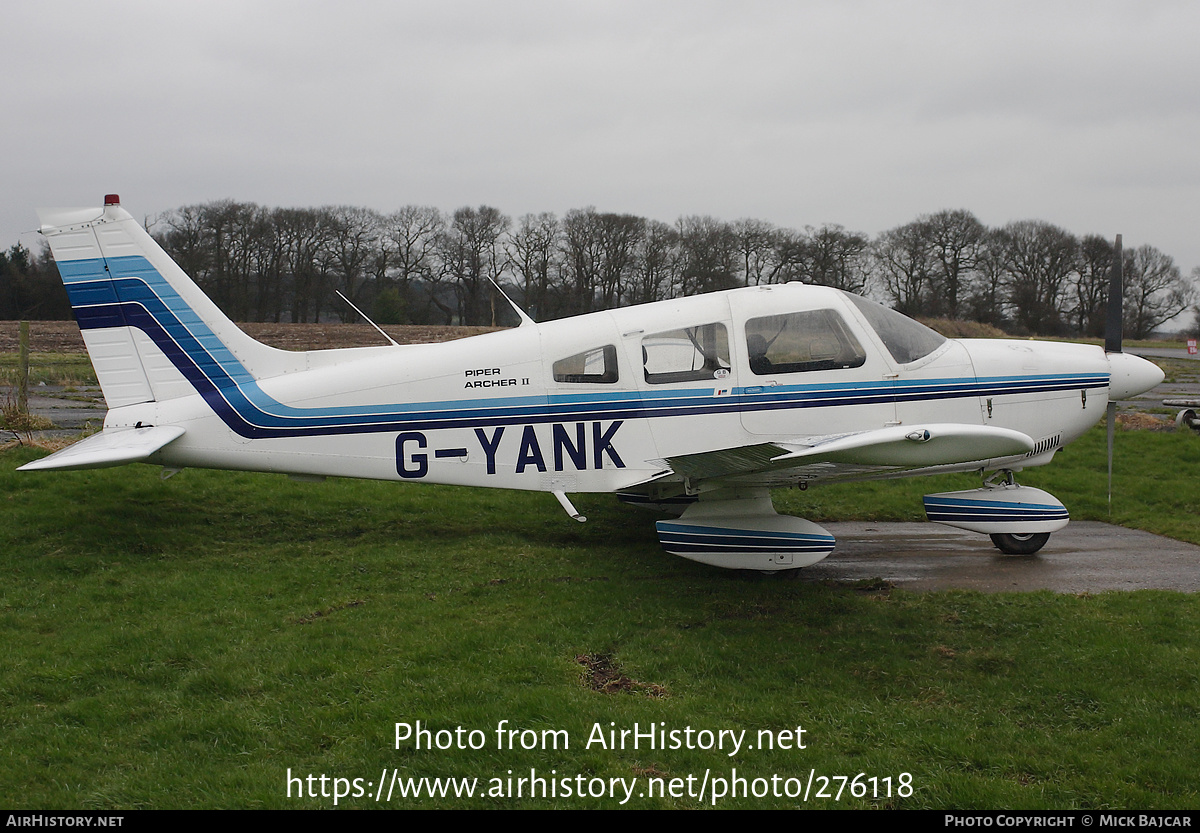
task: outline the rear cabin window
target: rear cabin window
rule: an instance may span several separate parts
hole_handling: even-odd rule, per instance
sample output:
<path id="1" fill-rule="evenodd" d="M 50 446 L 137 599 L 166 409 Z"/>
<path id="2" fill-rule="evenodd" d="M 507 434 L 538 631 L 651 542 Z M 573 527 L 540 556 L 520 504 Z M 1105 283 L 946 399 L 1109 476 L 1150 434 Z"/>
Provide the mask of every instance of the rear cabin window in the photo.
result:
<path id="1" fill-rule="evenodd" d="M 746 343 L 750 369 L 755 375 L 766 375 L 859 367 L 865 363 L 866 354 L 839 314 L 831 308 L 750 319 L 746 324 Z"/>
<path id="2" fill-rule="evenodd" d="M 727 330 L 723 323 L 714 323 L 662 332 L 646 336 L 642 340 L 645 380 L 651 384 L 662 384 L 727 378 L 729 374 L 730 358 Z"/>
<path id="3" fill-rule="evenodd" d="M 553 377 L 556 382 L 573 383 L 593 383 L 610 384 L 618 381 L 618 370 L 616 349 L 614 345 L 606 345 L 585 351 L 557 361 L 553 365 Z"/>

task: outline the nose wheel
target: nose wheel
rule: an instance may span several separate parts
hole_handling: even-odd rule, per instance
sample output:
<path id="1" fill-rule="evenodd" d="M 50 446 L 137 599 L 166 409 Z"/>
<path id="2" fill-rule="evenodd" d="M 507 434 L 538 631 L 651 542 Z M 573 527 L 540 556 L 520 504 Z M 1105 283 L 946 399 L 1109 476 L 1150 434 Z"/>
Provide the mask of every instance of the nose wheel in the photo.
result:
<path id="1" fill-rule="evenodd" d="M 1032 555 L 1044 547 L 1051 533 L 1066 527 L 1070 514 L 1057 498 L 1039 489 L 1019 486 L 1010 470 L 1002 470 L 985 481 L 981 489 L 925 495 L 924 499 L 926 514 L 930 520 L 958 528 L 990 535 L 991 542 L 1003 553 L 1009 555 Z"/>
<path id="2" fill-rule="evenodd" d="M 994 533 L 989 536 L 993 544 L 1002 552 L 1009 555 L 1030 555 L 1036 553 L 1047 543 L 1050 533 Z"/>

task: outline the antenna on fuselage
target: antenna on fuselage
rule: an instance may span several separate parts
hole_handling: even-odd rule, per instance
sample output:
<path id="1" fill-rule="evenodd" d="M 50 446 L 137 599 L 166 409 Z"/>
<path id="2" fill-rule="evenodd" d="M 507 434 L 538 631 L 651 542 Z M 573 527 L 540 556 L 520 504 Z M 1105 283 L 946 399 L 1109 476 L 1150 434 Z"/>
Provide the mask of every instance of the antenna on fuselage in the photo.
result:
<path id="1" fill-rule="evenodd" d="M 509 297 L 495 280 L 489 277 L 489 280 L 497 291 L 508 303 L 513 310 L 518 316 L 520 320 L 519 326 L 533 325 L 537 323 L 530 317 Z"/>
<path id="2" fill-rule="evenodd" d="M 365 320 L 372 326 L 386 339 L 394 346 L 400 346 L 396 341 L 364 313 L 339 290 L 335 290 L 335 293 L 347 304 L 353 309 Z"/>

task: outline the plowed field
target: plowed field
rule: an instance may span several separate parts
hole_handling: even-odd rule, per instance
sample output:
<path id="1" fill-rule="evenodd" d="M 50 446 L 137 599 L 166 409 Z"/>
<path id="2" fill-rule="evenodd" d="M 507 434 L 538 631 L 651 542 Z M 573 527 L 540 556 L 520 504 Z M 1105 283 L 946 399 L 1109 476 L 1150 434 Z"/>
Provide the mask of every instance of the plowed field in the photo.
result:
<path id="1" fill-rule="evenodd" d="M 244 323 L 238 325 L 251 336 L 274 347 L 290 350 L 303 350 L 381 345 L 387 343 L 371 325 L 326 323 L 310 324 Z M 35 321 L 30 323 L 31 352 L 85 353 L 83 340 L 75 322 Z M 398 343 L 405 344 L 447 341 L 492 331 L 500 328 L 446 326 L 405 325 L 383 327 Z M 14 321 L 0 321 L 0 352 L 15 352 L 18 348 L 18 323 Z"/>

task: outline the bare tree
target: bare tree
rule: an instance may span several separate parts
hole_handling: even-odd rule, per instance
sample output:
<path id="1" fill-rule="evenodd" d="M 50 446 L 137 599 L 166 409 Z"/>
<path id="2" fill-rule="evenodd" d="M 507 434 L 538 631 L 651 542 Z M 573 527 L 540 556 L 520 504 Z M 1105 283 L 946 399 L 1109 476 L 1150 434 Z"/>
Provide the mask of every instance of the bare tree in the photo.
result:
<path id="1" fill-rule="evenodd" d="M 570 291 L 571 300 L 567 308 L 569 315 L 590 312 L 595 308 L 597 288 L 600 282 L 600 275 L 603 258 L 603 248 L 600 231 L 600 215 L 591 207 L 581 209 L 572 209 L 564 215 L 562 246 L 563 264 Z"/>
<path id="2" fill-rule="evenodd" d="M 0 319 L 43 320 L 65 320 L 71 317 L 71 304 L 48 245 L 43 238 L 40 253 L 36 255 L 20 243 L 14 244 L 5 252 L 0 252 Z"/>
<path id="3" fill-rule="evenodd" d="M 692 216 L 679 218 L 676 227 L 679 234 L 681 266 L 679 275 L 681 284 L 680 294 L 689 295 L 733 288 L 739 284 L 739 255 L 736 235 L 729 224 L 709 216 Z"/>
<path id="4" fill-rule="evenodd" d="M 602 308 L 612 308 L 621 306 L 628 285 L 632 278 L 637 247 L 644 232 L 645 221 L 636 215 L 605 213 L 597 216 L 601 245 L 601 258 L 598 287 Z"/>
<path id="5" fill-rule="evenodd" d="M 1043 221 L 1018 221 L 1007 225 L 1001 230 L 998 238 L 1008 279 L 1009 298 L 1015 323 L 1027 332 L 1046 335 L 1062 334 L 1067 329 L 1061 313 L 1064 291 L 1075 268 L 1079 243 L 1070 232 Z"/>
<path id="6" fill-rule="evenodd" d="M 288 276 L 289 262 L 288 241 L 275 222 L 275 211 L 261 208 L 257 213 L 254 241 L 255 297 L 253 319 L 258 322 L 271 321 L 277 323 L 281 321 L 284 311 L 292 306 L 292 300 L 288 292 Z"/>
<path id="7" fill-rule="evenodd" d="M 1113 244 L 1105 238 L 1098 235 L 1087 235 L 1081 240 L 1077 265 L 1071 291 L 1070 312 L 1072 328 L 1076 333 L 1097 337 L 1103 335 L 1106 316 L 1105 310 L 1113 252 Z"/>
<path id="8" fill-rule="evenodd" d="M 869 241 L 865 234 L 857 232 L 849 232 L 838 224 L 827 224 L 818 228 L 806 227 L 806 236 L 802 279 L 809 283 L 830 286 L 861 295 L 866 290 L 870 273 L 868 258 Z"/>
<path id="9" fill-rule="evenodd" d="M 307 322 L 319 314 L 321 294 L 325 277 L 328 272 L 328 262 L 323 247 L 326 223 L 320 211 L 308 209 L 276 209 L 272 214 L 272 220 L 279 235 L 283 253 L 282 272 L 285 289 L 291 295 L 290 316 L 292 323 Z"/>
<path id="10" fill-rule="evenodd" d="M 634 271 L 627 298 L 630 303 L 638 304 L 661 300 L 669 296 L 671 288 L 675 285 L 679 260 L 679 234 L 675 228 L 661 221 L 647 220 L 639 243 Z"/>
<path id="11" fill-rule="evenodd" d="M 323 210 L 327 221 L 324 245 L 338 288 L 348 298 L 354 303 L 361 306 L 363 300 L 361 295 L 370 273 L 369 267 L 376 258 L 382 231 L 382 216 L 370 209 L 347 206 L 337 206 Z M 340 319 L 345 322 L 357 319 L 358 314 L 344 304 L 338 304 L 337 308 Z"/>
<path id="12" fill-rule="evenodd" d="M 805 280 L 808 275 L 809 240 L 805 233 L 789 228 L 776 228 L 773 234 L 772 254 L 771 259 L 772 264 L 771 271 L 764 283 L 782 283 Z"/>
<path id="13" fill-rule="evenodd" d="M 782 265 L 777 244 L 777 233 L 773 225 L 764 221 L 752 219 L 743 219 L 732 224 L 731 228 L 735 238 L 735 244 L 741 260 L 742 282 L 749 287 L 773 282 Z"/>
<path id="14" fill-rule="evenodd" d="M 170 254 L 182 270 L 198 282 L 209 270 L 213 253 L 210 239 L 207 233 L 208 222 L 205 216 L 206 206 L 192 205 L 174 210 L 159 218 L 162 231 L 156 231 L 154 237 Z"/>
<path id="15" fill-rule="evenodd" d="M 553 300 L 551 296 L 554 274 L 562 269 L 558 260 L 561 234 L 561 223 L 552 211 L 538 214 L 527 214 L 521 217 L 515 230 L 508 235 L 504 245 L 510 269 L 520 282 L 524 293 L 524 305 L 527 313 L 537 320 L 545 320 L 553 315 Z"/>
<path id="16" fill-rule="evenodd" d="M 635 216 L 575 208 L 559 220 L 553 213 L 527 214 L 509 235 L 510 220 L 495 207 L 461 208 L 449 219 L 433 207 L 407 206 L 385 218 L 368 209 L 345 206 L 316 209 L 273 209 L 227 200 L 179 208 L 159 219 L 154 235 L 179 264 L 234 320 L 316 320 L 327 309 L 335 285 L 360 306 L 383 305 L 388 321 L 496 322 L 496 296 L 487 285 L 510 272 L 524 292 L 526 305 L 541 319 L 699 292 L 796 280 L 862 293 L 876 280 L 898 310 L 908 314 L 959 316 L 1039 334 L 1100 334 L 1112 244 L 1096 234 L 1081 239 L 1044 221 L 1021 221 L 990 231 L 968 210 L 945 210 L 883 232 L 873 242 L 836 224 L 794 230 L 747 217 L 731 224 L 709 216 L 684 216 L 672 225 Z M 1148 245 L 1126 252 L 1126 328 L 1131 336 L 1145 335 L 1195 303 L 1197 274 L 1187 281 L 1169 256 Z M 23 277 L 5 287 L 4 308 L 43 308 L 24 295 L 44 293 L 9 257 L 0 267 Z M 43 312 L 65 304 L 49 300 Z"/>
<path id="17" fill-rule="evenodd" d="M 431 303 L 441 270 L 438 254 L 439 244 L 445 231 L 447 221 L 436 207 L 408 205 L 383 219 L 386 229 L 386 261 L 382 270 L 376 267 L 377 274 L 381 273 L 385 284 L 382 291 L 394 290 L 397 297 L 395 303 L 401 308 L 388 315 L 411 323 L 426 317 L 416 311 L 416 303 L 419 290 L 423 288 L 427 291 L 426 301 Z M 442 314 L 452 316 L 452 312 L 447 309 Z"/>
<path id="18" fill-rule="evenodd" d="M 896 310 L 907 315 L 927 314 L 928 300 L 932 287 L 930 242 L 924 225 L 917 221 L 881 233 L 871 248 L 875 271 Z"/>
<path id="19" fill-rule="evenodd" d="M 960 301 L 970 292 L 970 282 L 983 247 L 987 229 L 971 212 L 962 209 L 943 211 L 919 218 L 918 222 L 927 236 L 933 267 L 933 292 L 929 299 L 933 305 L 931 313 L 953 319 L 960 317 Z"/>
<path id="20" fill-rule="evenodd" d="M 1184 280 L 1179 269 L 1170 256 L 1149 245 L 1144 245 L 1126 253 L 1124 260 L 1124 328 L 1126 336 L 1132 338 L 1146 338 L 1161 324 L 1184 312 L 1196 302 L 1196 291 L 1194 285 Z"/>
<path id="21" fill-rule="evenodd" d="M 981 250 L 976 262 L 976 279 L 968 299 L 969 316 L 973 320 L 1003 328 L 1009 323 L 1006 314 L 1006 294 L 1007 274 L 1004 255 L 1002 236 L 998 230 L 987 230 Z"/>
<path id="22" fill-rule="evenodd" d="M 481 206 L 477 209 L 466 207 L 455 210 L 450 227 L 440 236 L 439 253 L 446 274 L 452 281 L 457 300 L 458 319 L 461 323 L 470 325 L 495 324 L 496 308 L 487 301 L 494 300 L 488 279 L 499 281 L 503 265 L 499 240 L 510 224 L 510 219 L 494 207 Z"/>

